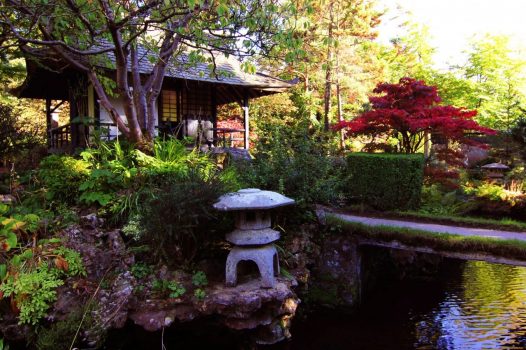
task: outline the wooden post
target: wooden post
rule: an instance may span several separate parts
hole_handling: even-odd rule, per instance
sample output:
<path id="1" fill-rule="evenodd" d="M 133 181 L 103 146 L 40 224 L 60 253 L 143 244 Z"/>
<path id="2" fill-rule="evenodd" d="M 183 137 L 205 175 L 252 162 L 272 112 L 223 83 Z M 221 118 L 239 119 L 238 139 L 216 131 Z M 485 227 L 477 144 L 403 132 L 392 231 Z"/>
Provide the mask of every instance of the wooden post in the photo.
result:
<path id="1" fill-rule="evenodd" d="M 48 96 L 46 99 L 46 104 L 45 102 L 46 108 L 45 112 L 46 114 L 46 126 L 47 142 L 48 148 L 51 147 L 51 136 L 52 120 L 51 101 L 51 100 Z"/>
<path id="2" fill-rule="evenodd" d="M 213 84 L 211 84 L 211 99 L 212 119 L 212 125 L 213 129 L 212 142 L 213 145 L 216 145 L 216 141 L 218 136 L 217 133 L 217 85 Z"/>
<path id="3" fill-rule="evenodd" d="M 244 127 L 245 130 L 244 135 L 244 149 L 248 150 L 249 148 L 249 100 L 248 95 L 245 91 L 245 95 L 243 99 L 243 105 Z"/>
<path id="4" fill-rule="evenodd" d="M 75 150 L 79 145 L 78 125 L 77 123 L 73 123 L 73 120 L 78 116 L 78 112 L 77 103 L 76 97 L 70 89 L 69 94 L 69 102 L 70 112 L 69 121 L 71 133 L 70 135 L 71 139 L 71 151 Z"/>

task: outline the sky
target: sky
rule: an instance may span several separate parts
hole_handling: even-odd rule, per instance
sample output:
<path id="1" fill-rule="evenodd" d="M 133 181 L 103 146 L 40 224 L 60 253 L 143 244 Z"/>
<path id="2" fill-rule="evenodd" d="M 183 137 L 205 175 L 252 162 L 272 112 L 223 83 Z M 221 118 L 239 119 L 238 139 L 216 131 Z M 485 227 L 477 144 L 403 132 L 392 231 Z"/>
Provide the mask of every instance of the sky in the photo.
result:
<path id="1" fill-rule="evenodd" d="M 464 62 L 465 56 L 461 53 L 469 48 L 469 40 L 475 35 L 481 35 L 485 33 L 510 35 L 513 39 L 513 43 L 518 46 L 526 47 L 526 0 L 391 0 L 378 0 L 380 9 L 385 6 L 388 10 L 379 29 L 379 41 L 388 42 L 390 38 L 396 37 L 400 31 L 398 24 L 410 17 L 401 14 L 405 11 L 412 13 L 412 20 L 427 25 L 432 36 L 431 45 L 436 48 L 435 63 L 438 68 L 444 68 L 450 64 L 460 64 Z M 404 11 L 397 9 L 397 4 L 401 6 Z M 523 55 L 526 57 L 526 50 Z"/>

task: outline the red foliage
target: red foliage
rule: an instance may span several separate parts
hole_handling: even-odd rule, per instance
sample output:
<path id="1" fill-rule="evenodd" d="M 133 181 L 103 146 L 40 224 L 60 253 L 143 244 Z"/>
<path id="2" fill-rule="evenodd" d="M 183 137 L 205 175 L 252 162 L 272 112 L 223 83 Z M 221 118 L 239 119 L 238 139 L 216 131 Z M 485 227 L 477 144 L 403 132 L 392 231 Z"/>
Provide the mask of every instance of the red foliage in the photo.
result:
<path id="1" fill-rule="evenodd" d="M 435 167 L 427 166 L 424 170 L 424 174 L 426 182 L 433 183 L 437 183 L 450 190 L 455 190 L 459 188 L 457 181 L 459 179 L 459 175 L 458 171 L 454 170 L 447 170 Z"/>
<path id="2" fill-rule="evenodd" d="M 339 130 L 345 128 L 350 135 L 367 135 L 375 137 L 386 136 L 397 137 L 400 141 L 400 151 L 406 153 L 414 153 L 422 146 L 424 132 L 430 132 L 439 133 L 447 139 L 460 144 L 478 145 L 479 143 L 467 137 L 465 133 L 472 133 L 493 134 L 493 130 L 481 126 L 472 118 L 478 113 L 474 110 L 468 110 L 451 106 L 441 106 L 437 105 L 441 101 L 435 86 L 428 86 L 423 82 L 408 77 L 400 79 L 399 84 L 380 84 L 372 91 L 381 96 L 371 96 L 369 100 L 372 106 L 372 110 L 363 113 L 352 121 L 343 121 L 335 125 L 334 129 Z"/>

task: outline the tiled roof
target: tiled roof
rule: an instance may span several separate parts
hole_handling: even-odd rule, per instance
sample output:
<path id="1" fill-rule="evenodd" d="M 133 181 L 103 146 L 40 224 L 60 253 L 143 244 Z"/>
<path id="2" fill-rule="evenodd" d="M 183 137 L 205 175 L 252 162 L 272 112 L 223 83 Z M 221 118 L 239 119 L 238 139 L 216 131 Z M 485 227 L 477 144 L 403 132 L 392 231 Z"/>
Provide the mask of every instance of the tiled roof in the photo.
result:
<path id="1" fill-rule="evenodd" d="M 295 84 L 280 79 L 271 77 L 261 73 L 251 74 L 244 72 L 239 61 L 233 56 L 226 57 L 223 53 L 214 53 L 216 68 L 215 75 L 211 68 L 211 63 L 207 62 L 192 64 L 189 63 L 187 51 L 177 55 L 169 62 L 165 76 L 174 78 L 217 83 L 266 89 L 284 89 L 292 87 Z M 150 61 L 151 57 L 157 59 L 156 54 L 148 50 L 143 47 L 139 47 L 139 69 L 141 74 L 150 74 L 154 65 Z M 107 56 L 114 65 L 115 57 L 112 51 Z M 212 58 L 209 54 L 207 58 Z"/>

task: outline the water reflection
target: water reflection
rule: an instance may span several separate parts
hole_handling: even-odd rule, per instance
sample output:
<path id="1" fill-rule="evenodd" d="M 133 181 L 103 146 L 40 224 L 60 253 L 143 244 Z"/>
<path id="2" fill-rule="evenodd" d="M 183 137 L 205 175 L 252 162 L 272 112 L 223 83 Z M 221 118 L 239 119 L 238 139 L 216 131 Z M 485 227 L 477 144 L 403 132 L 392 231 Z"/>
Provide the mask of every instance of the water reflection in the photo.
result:
<path id="1" fill-rule="evenodd" d="M 406 280 L 386 283 L 367 296 L 362 306 L 356 313 L 346 316 L 336 316 L 332 314 L 319 314 L 297 323 L 293 332 L 293 341 L 287 345 L 287 349 L 425 349 L 456 350 L 499 349 L 526 349 L 526 268 L 478 262 L 458 262 L 453 264 L 456 268 L 443 270 L 441 275 L 430 281 L 410 281 Z"/>
<path id="2" fill-rule="evenodd" d="M 478 262 L 467 262 L 464 266 L 461 279 L 446 283 L 444 300 L 429 312 L 415 317 L 415 348 L 420 349 L 436 348 L 441 349 L 524 349 L 526 345 L 526 269 L 524 268 Z M 430 338 L 429 333 L 439 335 Z"/>

